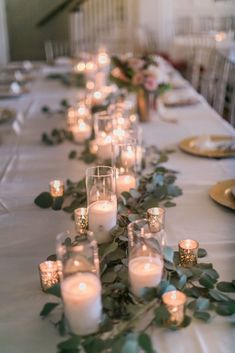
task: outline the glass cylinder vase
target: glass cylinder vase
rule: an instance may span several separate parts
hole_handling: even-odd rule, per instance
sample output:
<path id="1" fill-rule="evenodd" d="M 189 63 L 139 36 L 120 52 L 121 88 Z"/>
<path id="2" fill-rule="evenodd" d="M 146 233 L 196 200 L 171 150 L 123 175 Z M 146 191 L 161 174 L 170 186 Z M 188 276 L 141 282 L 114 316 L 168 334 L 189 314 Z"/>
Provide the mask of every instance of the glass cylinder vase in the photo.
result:
<path id="1" fill-rule="evenodd" d="M 101 283 L 99 277 L 99 267 L 98 250 L 96 241 L 94 240 L 92 232 L 87 232 L 86 237 L 73 236 L 68 233 L 62 233 L 57 236 L 57 258 L 61 268 L 61 291 L 63 302 L 65 316 L 68 322 L 69 327 L 72 333 L 79 335 L 86 335 L 94 333 L 97 331 L 101 320 L 102 310 L 101 291 L 102 293 Z"/>
<path id="2" fill-rule="evenodd" d="M 96 239 L 98 243 L 105 243 L 111 241 L 110 230 L 116 225 L 117 217 L 117 202 L 115 186 L 115 173 L 113 168 L 108 166 L 98 166 L 86 169 L 86 186 L 87 194 L 88 216 L 88 226 L 89 230 L 93 231 Z"/>
<path id="3" fill-rule="evenodd" d="M 137 187 L 136 172 L 136 142 L 134 139 L 130 139 L 125 142 L 119 142 L 114 140 L 112 144 L 113 151 L 113 155 L 112 164 L 115 169 L 116 175 L 116 190 L 118 198 L 123 192 L 127 192 Z"/>
<path id="4" fill-rule="evenodd" d="M 97 155 L 99 159 L 103 161 L 112 159 L 112 149 L 113 127 L 114 129 L 113 117 L 109 115 L 106 111 L 105 111 L 95 114 L 94 119 L 94 126 L 96 142 L 98 148 Z"/>
<path id="5" fill-rule="evenodd" d="M 161 281 L 163 273 L 163 258 L 161 253 L 161 249 L 159 245 L 156 241 L 152 242 L 152 236 L 153 236 L 150 232 L 147 239 L 142 233 L 136 240 L 133 246 L 129 246 L 129 260 L 128 267 L 129 279 L 131 291 L 136 297 L 143 297 L 146 288 L 150 288 L 157 287 Z"/>

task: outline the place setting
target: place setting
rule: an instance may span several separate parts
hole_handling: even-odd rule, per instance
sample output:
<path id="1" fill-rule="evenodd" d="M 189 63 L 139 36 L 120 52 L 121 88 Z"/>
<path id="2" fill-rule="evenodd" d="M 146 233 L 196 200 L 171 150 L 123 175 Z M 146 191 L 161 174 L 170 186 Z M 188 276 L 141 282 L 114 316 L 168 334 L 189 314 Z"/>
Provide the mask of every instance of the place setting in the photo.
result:
<path id="1" fill-rule="evenodd" d="M 233 210 L 235 210 L 235 179 L 229 179 L 231 180 L 227 180 L 221 181 L 216 184 L 210 188 L 209 193 L 210 197 L 217 203 Z"/>
<path id="2" fill-rule="evenodd" d="M 198 136 L 188 138 L 181 141 L 179 145 L 180 149 L 185 152 L 195 156 L 211 158 L 224 158 L 235 157 L 235 137 L 227 135 L 204 135 Z"/>

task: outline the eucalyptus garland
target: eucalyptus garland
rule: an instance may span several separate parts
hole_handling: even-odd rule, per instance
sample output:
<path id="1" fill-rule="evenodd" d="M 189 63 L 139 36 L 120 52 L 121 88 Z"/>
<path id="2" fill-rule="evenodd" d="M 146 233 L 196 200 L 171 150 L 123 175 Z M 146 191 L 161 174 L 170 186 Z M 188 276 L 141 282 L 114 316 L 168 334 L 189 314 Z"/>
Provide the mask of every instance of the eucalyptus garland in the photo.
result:
<path id="1" fill-rule="evenodd" d="M 181 190 L 175 183 L 178 172 L 165 168 L 162 164 L 168 160 L 168 154 L 173 151 L 160 151 L 153 147 L 149 147 L 154 151 L 154 157 L 150 163 L 152 168 L 148 167 L 140 178 L 138 190 L 133 189 L 128 192 L 124 192 L 118 202 L 118 219 L 117 226 L 111 230 L 112 243 L 99 245 L 100 270 L 101 274 L 103 311 L 103 318 L 98 333 L 83 337 L 75 335 L 69 332 L 66 322 L 61 301 L 49 302 L 45 304 L 40 314 L 45 319 L 54 309 L 60 317 L 54 324 L 61 336 L 66 337 L 57 347 L 57 353 L 103 353 L 107 352 L 114 353 L 138 353 L 141 349 L 147 353 L 152 353 L 156 352 L 147 329 L 157 327 L 163 327 L 170 330 L 181 329 L 189 325 L 193 319 L 210 322 L 216 314 L 224 316 L 235 314 L 235 301 L 227 293 L 235 292 L 235 280 L 228 282 L 219 282 L 219 275 L 211 263 L 202 262 L 190 268 L 180 267 L 178 252 L 169 247 L 164 247 L 163 253 L 164 257 L 164 277 L 157 288 L 146 288 L 143 298 L 137 300 L 129 290 L 128 279 L 128 243 L 127 226 L 133 220 L 144 217 L 147 208 L 162 205 L 169 207 L 176 206 L 172 199 L 182 194 Z M 86 206 L 86 198 L 85 179 L 75 182 L 67 180 L 64 197 L 55 201 L 48 192 L 41 193 L 34 201 L 40 207 L 52 207 L 56 209 L 62 209 L 72 215 L 75 208 Z M 181 290 L 187 297 L 187 303 L 185 319 L 179 327 L 169 326 L 169 312 L 162 302 L 161 298 L 163 293 L 176 289 Z M 57 284 L 46 292 L 61 299 L 60 285 Z M 207 253 L 205 249 L 199 249 L 198 258 L 206 257 Z M 56 254 L 48 256 L 48 260 L 56 261 Z"/>

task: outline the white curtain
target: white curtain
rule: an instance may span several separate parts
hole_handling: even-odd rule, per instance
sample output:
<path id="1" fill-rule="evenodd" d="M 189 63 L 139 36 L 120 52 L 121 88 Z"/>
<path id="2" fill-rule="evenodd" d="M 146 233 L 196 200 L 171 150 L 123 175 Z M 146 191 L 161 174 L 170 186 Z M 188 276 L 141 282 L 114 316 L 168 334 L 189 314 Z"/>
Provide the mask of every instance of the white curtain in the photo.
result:
<path id="1" fill-rule="evenodd" d="M 2 66 L 6 64 L 8 60 L 8 39 L 7 30 L 6 17 L 5 0 L 0 0 L 0 66 Z"/>

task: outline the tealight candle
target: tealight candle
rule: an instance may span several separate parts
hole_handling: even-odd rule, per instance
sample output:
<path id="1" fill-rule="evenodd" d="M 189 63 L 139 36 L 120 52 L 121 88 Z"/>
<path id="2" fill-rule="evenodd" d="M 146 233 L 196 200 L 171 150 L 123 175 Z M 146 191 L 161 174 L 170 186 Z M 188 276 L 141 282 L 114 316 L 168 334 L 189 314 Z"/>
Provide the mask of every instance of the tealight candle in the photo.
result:
<path id="1" fill-rule="evenodd" d="M 108 135 L 104 137 L 101 136 L 96 139 L 96 143 L 98 147 L 97 155 L 98 157 L 99 158 L 103 160 L 107 160 L 112 158 L 112 136 Z"/>
<path id="2" fill-rule="evenodd" d="M 97 331 L 99 324 L 101 320 L 102 309 L 101 294 L 101 286 L 100 281 L 98 277 L 92 273 L 86 272 L 81 272 L 74 275 L 69 276 L 62 281 L 61 287 L 61 291 L 63 299 L 65 315 L 69 323 L 71 329 L 74 334 L 81 335 L 86 335 L 91 334 Z"/>
<path id="3" fill-rule="evenodd" d="M 45 291 L 47 290 L 59 282 L 59 275 L 57 263 L 56 261 L 46 261 L 41 263 L 40 263 L 39 267 L 40 281 L 42 290 Z"/>
<path id="4" fill-rule="evenodd" d="M 64 193 L 64 182 L 61 180 L 55 180 L 51 181 L 49 185 L 50 191 L 50 193 L 53 198 L 62 197 Z"/>
<path id="5" fill-rule="evenodd" d="M 87 208 L 78 208 L 74 210 L 75 227 L 78 233 L 82 234 L 86 233 L 88 226 L 88 215 Z"/>
<path id="6" fill-rule="evenodd" d="M 71 128 L 71 133 L 72 131 L 74 141 L 80 143 L 84 142 L 87 139 L 91 136 L 92 130 L 90 125 L 86 123 L 82 120 L 79 120 L 77 124 Z"/>
<path id="7" fill-rule="evenodd" d="M 136 187 L 136 179 L 134 176 L 130 175 L 118 175 L 116 181 L 116 188 L 117 196 L 119 196 L 123 193 L 121 192 L 128 191 L 126 192 L 130 191 L 131 188 L 135 189 Z"/>
<path id="8" fill-rule="evenodd" d="M 180 262 L 181 266 L 185 267 L 189 267 L 193 266 L 197 264 L 197 255 L 199 244 L 197 241 L 189 239 L 184 239 L 186 240 L 181 240 L 178 245 L 179 249 L 179 254 Z"/>
<path id="9" fill-rule="evenodd" d="M 160 282 L 162 277 L 163 269 L 163 259 L 159 256 L 154 257 L 150 256 L 140 256 L 130 260 L 129 265 L 129 277 L 131 288 L 132 293 L 137 297 L 141 297 L 144 288 L 149 287 L 147 288 L 156 287 Z"/>
<path id="10" fill-rule="evenodd" d="M 88 220 L 89 228 L 95 235 L 96 240 L 99 244 L 111 241 L 111 238 L 109 233 L 112 228 L 116 226 L 117 218 L 117 203 L 116 198 L 112 201 L 104 200 L 100 200 L 90 204 L 88 211 Z"/>
<path id="11" fill-rule="evenodd" d="M 170 315 L 170 317 L 168 321 L 168 323 L 174 326 L 178 326 L 183 322 L 184 318 L 184 307 L 187 299 L 185 294 L 179 291 L 175 290 L 174 291 L 170 291 L 163 294 L 162 298 L 163 302 L 166 306 Z"/>

